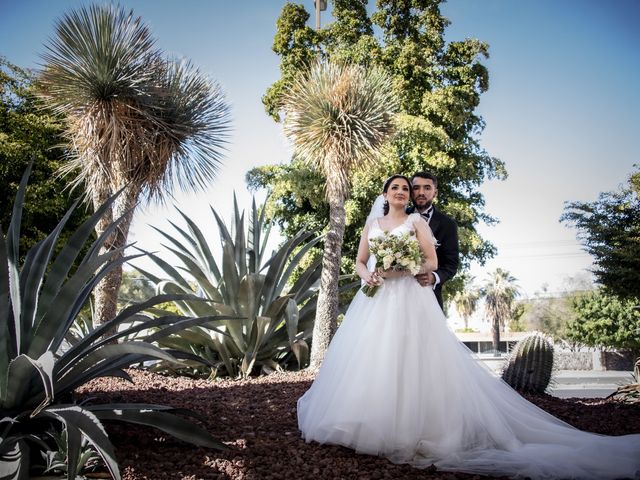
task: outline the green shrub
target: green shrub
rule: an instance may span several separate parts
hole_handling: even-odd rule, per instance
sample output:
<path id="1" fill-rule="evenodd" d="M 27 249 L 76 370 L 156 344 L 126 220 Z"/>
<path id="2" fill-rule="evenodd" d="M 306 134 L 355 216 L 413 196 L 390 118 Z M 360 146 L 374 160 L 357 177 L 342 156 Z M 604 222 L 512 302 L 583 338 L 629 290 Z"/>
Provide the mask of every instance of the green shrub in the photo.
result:
<path id="1" fill-rule="evenodd" d="M 605 350 L 610 349 L 627 350 L 640 355 L 640 311 L 638 299 L 622 299 L 597 290 L 576 295 L 570 304 L 576 316 L 566 325 L 565 334 L 568 340 L 580 343 L 587 346 Z"/>

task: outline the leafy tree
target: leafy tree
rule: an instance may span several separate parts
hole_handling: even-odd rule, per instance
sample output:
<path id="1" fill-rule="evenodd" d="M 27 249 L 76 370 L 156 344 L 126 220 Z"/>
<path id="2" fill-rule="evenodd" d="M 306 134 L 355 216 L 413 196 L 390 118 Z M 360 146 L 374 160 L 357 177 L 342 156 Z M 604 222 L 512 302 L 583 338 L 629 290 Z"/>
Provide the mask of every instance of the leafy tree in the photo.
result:
<path id="1" fill-rule="evenodd" d="M 528 304 L 522 301 L 518 301 L 513 304 L 509 317 L 508 327 L 510 332 L 522 332 L 527 331 L 527 326 L 523 318 L 526 313 L 528 309 Z"/>
<path id="2" fill-rule="evenodd" d="M 149 28 L 130 12 L 110 6 L 83 7 L 64 16 L 57 24 L 55 37 L 49 44 L 44 57 L 46 64 L 40 76 L 42 85 L 41 94 L 56 112 L 66 117 L 66 133 L 73 148 L 65 170 L 75 173 L 75 182 L 84 186 L 87 197 L 96 209 L 113 193 L 124 190 L 95 229 L 99 235 L 117 218 L 120 225 L 105 245 L 105 250 L 117 250 L 126 245 L 130 225 L 135 208 L 141 200 L 154 199 L 163 201 L 177 185 L 184 189 L 195 189 L 208 185 L 214 177 L 221 160 L 221 145 L 225 139 L 228 123 L 228 108 L 218 87 L 205 77 L 189 63 L 166 60 L 155 46 Z M 122 268 L 115 268 L 105 277 L 95 289 L 95 315 L 101 324 L 109 320 L 116 314 L 117 292 L 121 282 Z"/>
<path id="3" fill-rule="evenodd" d="M 551 292 L 546 284 L 540 290 L 536 292 L 533 298 L 521 301 L 526 307 L 521 321 L 527 329 L 541 332 L 550 337 L 557 342 L 566 342 L 565 328 L 567 324 L 575 318 L 575 313 L 571 305 L 575 296 L 594 289 L 591 275 L 587 273 L 581 273 L 574 276 L 568 276 L 565 280 L 560 292 Z M 573 348 L 579 346 L 574 341 L 569 347 Z M 512 328 L 512 322 L 509 327 Z"/>
<path id="4" fill-rule="evenodd" d="M 480 289 L 473 284 L 473 276 L 465 279 L 464 288 L 456 293 L 453 299 L 457 311 L 463 319 L 464 323 L 464 330 L 468 331 L 469 327 L 468 326 L 469 319 L 477 309 L 480 298 Z"/>
<path id="5" fill-rule="evenodd" d="M 565 337 L 564 331 L 566 324 L 575 316 L 571 307 L 572 295 L 565 295 L 557 297 L 538 296 L 531 300 L 527 304 L 527 309 L 523 316 L 523 321 L 529 329 L 542 332 L 557 341 Z"/>
<path id="6" fill-rule="evenodd" d="M 4 193 L 0 198 L 0 224 L 6 228 L 9 224 L 12 211 L 12 199 L 16 194 L 22 176 L 31 160 L 34 162 L 31 180 L 26 192 L 27 199 L 23 213 L 20 252 L 21 258 L 32 247 L 46 236 L 71 207 L 77 196 L 68 191 L 66 182 L 55 174 L 62 164 L 63 150 L 59 145 L 63 142 L 62 123 L 58 117 L 44 107 L 34 94 L 34 79 L 31 73 L 12 64 L 0 56 L 0 190 Z M 82 223 L 88 214 L 80 209 L 75 209 L 68 222 L 71 230 L 62 232 L 61 239 L 67 241 L 71 231 Z"/>
<path id="7" fill-rule="evenodd" d="M 483 288 L 482 293 L 485 301 L 487 313 L 492 324 L 493 342 L 493 350 L 497 356 L 500 339 L 500 331 L 511 318 L 516 297 L 519 295 L 519 288 L 516 284 L 516 279 L 507 271 L 498 268 L 490 274 Z"/>
<path id="8" fill-rule="evenodd" d="M 324 354 L 337 327 L 339 279 L 345 223 L 345 212 L 344 203 L 349 194 L 352 173 L 375 164 L 379 149 L 394 132 L 394 116 L 397 110 L 397 99 L 393 92 L 391 79 L 382 69 L 374 67 L 365 69 L 357 65 L 317 62 L 308 75 L 300 74 L 285 93 L 283 107 L 285 113 L 284 132 L 293 142 L 297 158 L 315 170 L 321 172 L 326 179 L 324 196 L 329 206 L 329 229 L 325 237 L 322 264 L 322 272 L 314 326 L 310 368 L 315 369 L 320 367 Z"/>
<path id="9" fill-rule="evenodd" d="M 602 285 L 609 294 L 626 298 L 640 298 L 640 170 L 630 175 L 627 184 L 617 191 L 601 193 L 595 202 L 568 202 L 560 220 L 574 225 L 579 231 L 578 237 L 586 251 L 594 257 L 595 268 L 593 272 L 598 283 Z"/>
<path id="10" fill-rule="evenodd" d="M 121 286 L 118 292 L 118 298 L 121 309 L 133 303 L 139 303 L 147 300 L 155 295 L 156 291 L 154 285 L 146 278 L 135 271 L 129 270 L 123 270 Z"/>
<path id="11" fill-rule="evenodd" d="M 636 355 L 640 353 L 640 311 L 637 300 L 623 299 L 610 295 L 598 290 L 577 295 L 572 302 L 572 307 L 575 313 L 575 319 L 568 323 L 566 330 L 567 339 L 582 343 L 587 346 L 603 349 L 617 349 L 633 351 Z"/>
<path id="12" fill-rule="evenodd" d="M 282 77 L 268 89 L 263 99 L 268 113 L 278 121 L 282 104 L 282 92 L 298 71 L 306 71 L 317 54 L 338 61 L 346 61 L 382 67 L 392 76 L 401 102 L 396 139 L 385 147 L 380 162 L 365 171 L 353 174 L 350 198 L 345 201 L 345 241 L 342 254 L 355 259 L 360 230 L 375 196 L 379 194 L 383 181 L 391 173 L 413 174 L 417 170 L 430 170 L 439 177 L 439 206 L 458 222 L 463 269 L 474 259 L 482 263 L 494 254 L 493 246 L 481 238 L 475 229 L 479 222 L 493 223 L 493 219 L 483 212 L 484 198 L 476 189 L 485 179 L 506 177 L 504 165 L 481 148 L 479 138 L 484 126 L 484 120 L 475 113 L 481 94 L 488 89 L 488 71 L 480 61 L 488 56 L 488 46 L 483 42 L 471 39 L 444 44 L 444 31 L 449 22 L 440 14 L 440 0 L 414 0 L 403 2 L 379 0 L 377 12 L 367 15 L 365 0 L 335 0 L 333 7 L 334 22 L 316 33 L 305 24 L 309 16 L 303 6 L 286 3 L 279 19 L 273 49 L 280 56 Z M 321 193 L 326 178 L 322 172 L 294 158 L 289 164 L 270 165 L 254 169 L 247 174 L 250 188 L 267 188 L 272 191 L 267 211 L 287 236 L 302 228 L 312 228 L 319 232 L 327 228 L 329 206 Z M 454 290 L 462 285 L 459 281 L 446 284 Z M 343 262 L 344 271 L 351 271 L 352 264 Z M 374 34 L 374 27 L 379 27 L 380 35 Z"/>

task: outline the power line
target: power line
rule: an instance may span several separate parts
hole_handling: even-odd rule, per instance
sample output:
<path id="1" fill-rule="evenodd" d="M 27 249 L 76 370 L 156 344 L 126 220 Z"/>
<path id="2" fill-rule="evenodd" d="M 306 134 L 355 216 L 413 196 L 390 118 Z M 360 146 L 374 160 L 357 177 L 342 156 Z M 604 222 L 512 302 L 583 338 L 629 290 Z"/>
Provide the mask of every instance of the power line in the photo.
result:
<path id="1" fill-rule="evenodd" d="M 522 248 L 526 246 L 547 245 L 556 246 L 582 246 L 579 242 L 572 240 L 534 240 L 536 241 L 516 242 L 512 242 L 504 243 L 503 246 L 505 248 Z"/>
<path id="2" fill-rule="evenodd" d="M 507 259 L 530 258 L 562 258 L 591 257 L 591 255 L 585 252 L 577 252 L 573 253 L 567 253 L 527 254 L 522 254 L 518 255 L 510 254 L 503 255 L 499 253 L 494 257 L 493 256 L 492 260 L 501 259 Z"/>

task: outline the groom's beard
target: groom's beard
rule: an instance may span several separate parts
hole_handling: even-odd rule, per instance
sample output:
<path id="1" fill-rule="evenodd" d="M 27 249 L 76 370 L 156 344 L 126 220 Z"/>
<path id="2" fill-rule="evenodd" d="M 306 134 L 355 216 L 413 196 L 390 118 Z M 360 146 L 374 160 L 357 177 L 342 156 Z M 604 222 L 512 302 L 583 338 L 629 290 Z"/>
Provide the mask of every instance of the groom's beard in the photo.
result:
<path id="1" fill-rule="evenodd" d="M 422 205 L 420 205 L 415 201 L 413 201 L 413 203 L 416 209 L 419 213 L 422 213 L 427 210 L 432 206 L 432 202 L 428 202 Z"/>

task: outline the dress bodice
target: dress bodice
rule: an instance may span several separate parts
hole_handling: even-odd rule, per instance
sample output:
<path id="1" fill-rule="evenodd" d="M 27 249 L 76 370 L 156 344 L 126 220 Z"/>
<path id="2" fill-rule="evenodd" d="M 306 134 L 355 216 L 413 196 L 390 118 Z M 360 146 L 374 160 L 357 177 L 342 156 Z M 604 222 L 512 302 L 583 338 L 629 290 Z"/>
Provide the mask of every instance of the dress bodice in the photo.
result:
<path id="1" fill-rule="evenodd" d="M 371 223 L 368 233 L 368 239 L 379 237 L 386 234 L 401 235 L 415 230 L 414 223 L 417 219 L 423 221 L 419 213 L 413 213 L 408 215 L 405 221 L 389 231 L 386 231 L 381 228 L 379 224 L 379 218 L 374 219 Z"/>

